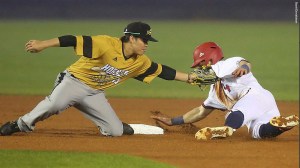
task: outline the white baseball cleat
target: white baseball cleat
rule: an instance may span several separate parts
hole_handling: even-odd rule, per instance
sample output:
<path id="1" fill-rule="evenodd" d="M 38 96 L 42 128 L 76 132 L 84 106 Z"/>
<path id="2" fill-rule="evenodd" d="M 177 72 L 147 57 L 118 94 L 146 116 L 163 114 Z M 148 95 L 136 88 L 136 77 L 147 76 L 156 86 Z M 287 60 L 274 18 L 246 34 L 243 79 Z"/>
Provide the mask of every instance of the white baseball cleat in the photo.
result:
<path id="1" fill-rule="evenodd" d="M 225 138 L 231 136 L 233 134 L 234 130 L 233 128 L 227 126 L 224 126 L 220 127 L 206 127 L 201 129 L 195 134 L 195 138 L 198 140 L 207 140 L 217 138 Z"/>
<path id="2" fill-rule="evenodd" d="M 290 115 L 292 116 L 285 117 L 281 116 L 275 117 L 270 120 L 270 124 L 276 127 L 289 130 L 290 129 L 298 125 L 299 123 L 299 117 L 296 115 Z"/>

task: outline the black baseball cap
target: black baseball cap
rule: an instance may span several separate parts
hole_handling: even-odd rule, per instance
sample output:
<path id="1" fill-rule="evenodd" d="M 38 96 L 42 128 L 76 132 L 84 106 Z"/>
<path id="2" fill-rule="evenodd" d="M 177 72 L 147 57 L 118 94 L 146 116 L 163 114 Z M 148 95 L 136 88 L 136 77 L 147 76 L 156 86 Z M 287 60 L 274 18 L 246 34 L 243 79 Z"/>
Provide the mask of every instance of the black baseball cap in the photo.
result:
<path id="1" fill-rule="evenodd" d="M 158 40 L 154 39 L 151 35 L 151 28 L 148 24 L 141 22 L 134 22 L 129 24 L 125 27 L 124 32 L 125 36 L 126 34 L 130 34 L 136 37 L 139 37 L 148 41 L 158 42 Z"/>

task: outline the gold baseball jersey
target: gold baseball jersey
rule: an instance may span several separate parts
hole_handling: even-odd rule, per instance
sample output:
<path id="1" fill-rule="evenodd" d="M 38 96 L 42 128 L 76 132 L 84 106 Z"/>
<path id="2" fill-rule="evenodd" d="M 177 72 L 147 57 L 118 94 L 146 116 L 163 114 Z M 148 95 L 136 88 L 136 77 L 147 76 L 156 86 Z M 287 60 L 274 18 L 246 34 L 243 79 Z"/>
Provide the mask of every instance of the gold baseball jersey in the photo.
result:
<path id="1" fill-rule="evenodd" d="M 79 60 L 66 69 L 78 79 L 89 86 L 95 89 L 102 90 L 115 86 L 121 83 L 130 78 L 134 78 L 138 80 L 142 81 L 146 83 L 150 83 L 153 79 L 161 73 L 162 69 L 162 65 L 153 62 L 145 55 L 139 55 L 133 58 L 125 59 L 122 48 L 122 42 L 119 38 L 102 35 L 96 36 L 76 36 L 77 44 L 75 50 L 76 54 L 80 56 Z"/>

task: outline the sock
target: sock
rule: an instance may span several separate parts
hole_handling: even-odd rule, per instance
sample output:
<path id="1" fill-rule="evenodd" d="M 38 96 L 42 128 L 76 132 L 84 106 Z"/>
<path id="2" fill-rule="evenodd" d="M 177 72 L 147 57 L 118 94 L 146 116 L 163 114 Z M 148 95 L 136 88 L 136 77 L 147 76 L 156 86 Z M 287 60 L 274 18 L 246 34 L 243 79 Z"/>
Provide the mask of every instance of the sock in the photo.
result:
<path id="1" fill-rule="evenodd" d="M 279 128 L 274 126 L 269 123 L 261 125 L 259 130 L 259 134 L 261 138 L 268 138 L 275 137 L 279 135 L 285 131 L 283 130 L 282 130 Z"/>
<path id="2" fill-rule="evenodd" d="M 225 121 L 225 126 L 228 126 L 234 129 L 237 129 L 241 127 L 244 121 L 244 114 L 240 111 L 233 111 L 235 112 L 231 112 L 228 116 Z"/>

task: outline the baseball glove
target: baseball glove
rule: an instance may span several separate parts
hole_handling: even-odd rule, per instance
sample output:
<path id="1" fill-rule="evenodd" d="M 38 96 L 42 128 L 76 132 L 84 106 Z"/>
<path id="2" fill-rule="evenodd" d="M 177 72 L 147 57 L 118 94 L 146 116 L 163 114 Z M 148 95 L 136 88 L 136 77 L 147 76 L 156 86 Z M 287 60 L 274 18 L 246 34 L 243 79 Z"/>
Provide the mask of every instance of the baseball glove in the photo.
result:
<path id="1" fill-rule="evenodd" d="M 203 89 L 208 85 L 210 85 L 216 83 L 219 79 L 216 75 L 214 71 L 209 67 L 207 67 L 203 66 L 198 68 L 192 69 L 194 70 L 190 72 L 189 75 L 190 76 L 192 80 L 191 84 L 193 85 L 197 85 L 202 89 Z"/>

